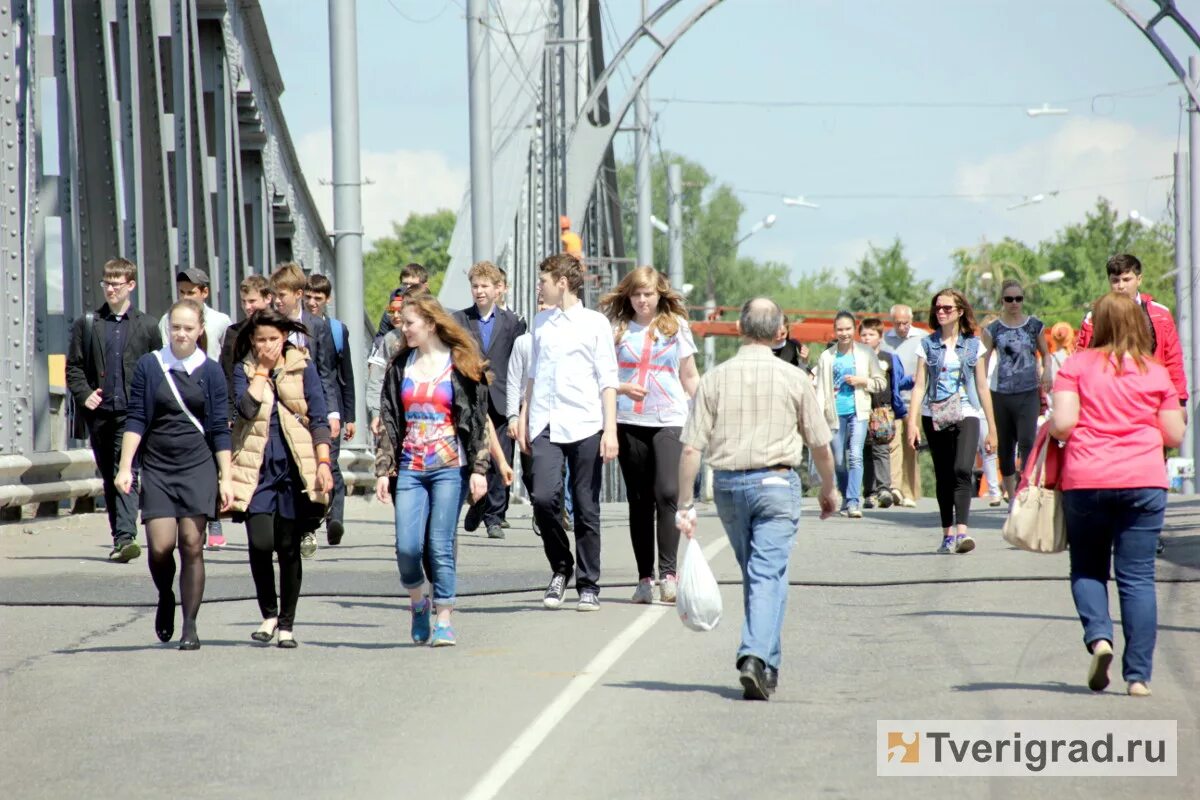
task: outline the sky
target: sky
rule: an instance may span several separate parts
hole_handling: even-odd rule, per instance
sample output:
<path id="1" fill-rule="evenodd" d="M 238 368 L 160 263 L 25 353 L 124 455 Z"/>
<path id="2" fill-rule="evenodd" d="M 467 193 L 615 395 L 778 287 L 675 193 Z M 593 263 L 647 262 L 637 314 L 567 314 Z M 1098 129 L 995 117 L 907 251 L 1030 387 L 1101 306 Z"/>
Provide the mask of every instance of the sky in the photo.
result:
<path id="1" fill-rule="evenodd" d="M 1102 194 L 1121 212 L 1166 220 L 1173 154 L 1187 135 L 1181 89 L 1166 64 L 1133 24 L 1105 0 L 867 0 L 725 0 L 682 37 L 649 79 L 656 136 L 662 147 L 701 163 L 718 181 L 732 186 L 746 207 L 743 231 L 768 214 L 777 214 L 776 224 L 744 241 L 741 253 L 787 264 L 796 275 L 853 267 L 871 244 L 886 245 L 899 236 L 920 278 L 947 278 L 953 249 L 1009 236 L 1034 244 L 1084 216 Z M 469 174 L 465 16 L 461 0 L 358 0 L 362 167 L 367 240 L 384 236 L 410 213 L 459 207 Z M 327 3 L 323 0 L 261 0 L 286 88 L 280 100 L 307 179 L 331 229 L 331 156 Z M 607 53 L 630 33 L 640 9 L 639 0 L 607 0 Z M 633 134 L 621 133 L 614 144 L 618 158 L 632 159 Z M 1029 117 L 1024 109 L 1046 105 L 1068 109 L 1065 115 Z M 1179 8 L 1200 24 L 1200 0 L 1179 0 Z M 784 196 L 806 196 L 818 209 L 784 206 Z M 1178 36 L 1167 35 L 1177 53 L 1187 53 Z M 1040 193 L 1043 202 L 1009 208 Z M 716 104 L 713 100 L 762 103 L 756 106 Z M 1128 0 L 1141 11 L 1151 3 Z"/>

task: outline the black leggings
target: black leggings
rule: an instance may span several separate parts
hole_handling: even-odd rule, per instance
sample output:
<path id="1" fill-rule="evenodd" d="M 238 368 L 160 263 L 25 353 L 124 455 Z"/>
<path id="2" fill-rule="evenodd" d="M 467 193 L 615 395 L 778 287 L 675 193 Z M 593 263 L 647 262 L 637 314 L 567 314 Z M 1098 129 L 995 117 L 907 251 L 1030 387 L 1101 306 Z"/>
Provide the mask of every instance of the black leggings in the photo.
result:
<path id="1" fill-rule="evenodd" d="M 1033 446 L 1036 435 L 1038 419 L 1041 411 L 1039 390 L 1033 390 L 1012 394 L 992 393 L 993 410 L 997 428 L 999 466 L 1002 477 L 1016 475 L 1015 455 L 1019 452 L 1022 464 Z"/>
<path id="2" fill-rule="evenodd" d="M 259 606 L 263 619 L 278 617 L 278 629 L 285 631 L 292 631 L 302 578 L 302 564 L 299 547 L 302 534 L 297 528 L 295 520 L 286 519 L 275 513 L 250 514 L 246 521 L 249 544 L 249 561 Z M 272 553 L 277 554 L 280 576 L 278 598 L 276 594 Z"/>
<path id="3" fill-rule="evenodd" d="M 958 424 L 939 431 L 934 431 L 931 417 L 922 417 L 923 429 L 933 460 L 936 483 L 936 492 L 942 528 L 951 528 L 954 524 L 967 525 L 973 490 L 973 473 L 979 438 L 979 420 L 974 417 L 966 417 Z"/>
<path id="4" fill-rule="evenodd" d="M 655 543 L 657 538 L 659 578 L 676 574 L 676 566 L 679 532 L 675 522 L 678 492 L 678 474 L 681 455 L 680 427 L 655 427 L 618 424 L 617 429 L 619 447 L 618 458 L 627 491 L 630 518 L 629 527 L 640 579 L 652 578 L 654 574 Z"/>

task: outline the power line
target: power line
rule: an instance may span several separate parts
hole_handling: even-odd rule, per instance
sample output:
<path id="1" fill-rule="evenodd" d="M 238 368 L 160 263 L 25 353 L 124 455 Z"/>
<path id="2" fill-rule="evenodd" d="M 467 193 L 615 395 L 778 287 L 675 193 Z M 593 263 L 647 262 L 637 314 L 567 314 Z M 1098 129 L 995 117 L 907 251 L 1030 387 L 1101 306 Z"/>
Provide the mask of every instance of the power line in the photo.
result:
<path id="1" fill-rule="evenodd" d="M 1027 197 L 1029 193 L 1007 192 L 982 192 L 976 193 L 954 192 L 931 193 L 865 192 L 831 193 L 805 192 L 804 198 L 814 200 L 934 200 L 957 199 L 974 200 L 997 199 L 1019 199 Z M 1124 180 L 1116 180 L 1084 185 L 1070 186 L 1042 192 L 1049 196 L 1072 192 L 1087 191 L 1125 185 L 1137 185 L 1154 181 L 1173 179 L 1173 175 L 1157 175 L 1143 178 Z M 731 187 L 735 193 L 779 197 L 789 196 L 787 192 Z"/>
<path id="2" fill-rule="evenodd" d="M 416 18 L 405 12 L 392 0 L 387 0 L 389 6 L 400 16 L 406 20 L 415 24 L 429 24 L 439 20 L 452 5 L 446 2 L 438 13 L 426 18 Z"/>

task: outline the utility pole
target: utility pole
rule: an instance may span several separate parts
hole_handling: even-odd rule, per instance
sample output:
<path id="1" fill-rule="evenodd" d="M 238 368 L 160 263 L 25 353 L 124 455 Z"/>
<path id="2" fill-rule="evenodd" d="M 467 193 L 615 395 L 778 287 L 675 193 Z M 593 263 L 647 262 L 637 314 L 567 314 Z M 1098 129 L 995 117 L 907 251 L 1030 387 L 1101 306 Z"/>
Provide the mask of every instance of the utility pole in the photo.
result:
<path id="1" fill-rule="evenodd" d="M 468 64 L 469 75 L 470 181 L 472 225 L 472 261 L 477 262 L 494 258 L 494 244 L 492 224 L 492 132 L 490 110 L 490 60 L 489 37 L 486 25 L 488 13 L 488 0 L 468 0 L 467 14 Z"/>
<path id="2" fill-rule="evenodd" d="M 1188 320 L 1190 324 L 1190 351 L 1189 355 L 1192 382 L 1189 386 L 1189 400 L 1188 417 L 1191 427 L 1191 443 L 1193 456 L 1200 451 L 1200 428 L 1196 416 L 1200 401 L 1197 397 L 1196 380 L 1200 378 L 1200 331 L 1200 293 L 1197 284 L 1197 268 L 1200 263 L 1200 111 L 1194 103 L 1189 103 L 1189 242 L 1190 262 L 1188 266 Z M 1194 87 L 1200 80 L 1200 58 L 1190 55 L 1188 65 L 1188 80 Z"/>
<path id="3" fill-rule="evenodd" d="M 682 288 L 685 280 L 683 255 L 682 206 L 682 187 L 681 166 L 677 163 L 670 163 L 667 172 L 668 184 L 669 264 L 668 279 L 672 289 L 682 294 Z"/>
<path id="4" fill-rule="evenodd" d="M 636 117 L 635 164 L 636 174 L 637 266 L 653 265 L 653 232 L 650 218 L 652 211 L 650 144 L 650 116 L 647 85 L 643 85 L 638 93 L 635 108 Z"/>
<path id="5" fill-rule="evenodd" d="M 1185 250 L 1185 244 L 1188 240 L 1184 211 L 1186 189 L 1185 166 L 1183 155 L 1177 151 L 1174 156 L 1173 207 L 1174 235 L 1174 287 L 1176 299 L 1176 322 L 1183 352 L 1189 387 L 1193 386 L 1191 363 L 1192 343 L 1188 307 L 1190 303 L 1190 275 L 1188 254 Z M 1195 449 L 1193 439 L 1186 435 L 1180 445 L 1181 458 L 1195 459 Z M 1195 479 L 1184 479 L 1183 492 L 1190 495 L 1194 493 Z"/>
<path id="6" fill-rule="evenodd" d="M 336 308 L 349 333 L 349 352 L 355 374 L 365 376 L 367 343 L 364 325 L 362 254 L 361 188 L 356 7 L 354 0 L 328 0 L 330 37 L 333 186 Z M 365 396 L 357 391 L 355 415 L 358 420 L 366 420 Z M 367 436 L 364 424 L 361 441 L 366 442 Z"/>

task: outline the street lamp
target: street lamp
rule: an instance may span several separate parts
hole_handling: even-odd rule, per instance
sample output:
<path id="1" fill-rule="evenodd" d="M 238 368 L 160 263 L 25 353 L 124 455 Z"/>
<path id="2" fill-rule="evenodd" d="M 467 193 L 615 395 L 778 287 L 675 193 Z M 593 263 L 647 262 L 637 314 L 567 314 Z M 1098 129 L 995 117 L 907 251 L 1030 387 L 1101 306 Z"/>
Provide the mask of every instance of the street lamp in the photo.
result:
<path id="1" fill-rule="evenodd" d="M 705 305 L 705 319 L 711 319 L 715 313 L 716 306 L 715 293 L 715 277 L 713 263 L 714 259 L 709 259 L 707 271 L 707 297 Z M 772 213 L 767 215 L 753 225 L 747 233 L 734 242 L 733 247 L 735 253 L 738 246 L 752 236 L 765 229 L 772 227 L 777 220 L 777 216 Z M 710 335 L 705 337 L 704 347 L 705 361 L 705 371 L 711 370 L 715 363 L 715 338 Z"/>
<path id="2" fill-rule="evenodd" d="M 808 201 L 802 195 L 795 197 L 788 197 L 786 196 L 782 198 L 782 203 L 787 206 L 817 209 L 821 207 L 819 205 Z"/>
<path id="3" fill-rule="evenodd" d="M 1061 280 L 1066 276 L 1063 270 L 1052 270 L 1039 275 L 1038 278 L 1039 282 L 1046 283 L 1054 283 Z"/>
<path id="4" fill-rule="evenodd" d="M 1135 208 L 1129 212 L 1129 219 L 1147 228 L 1154 228 L 1154 222 L 1142 215 Z"/>
<path id="5" fill-rule="evenodd" d="M 1025 110 L 1029 117 L 1050 116 L 1065 115 L 1069 113 L 1069 109 L 1051 107 L 1046 102 L 1040 108 L 1029 108 Z"/>
<path id="6" fill-rule="evenodd" d="M 1045 194 L 1039 193 L 1032 196 L 1027 196 L 1020 202 L 1007 207 L 1007 210 L 1012 210 L 1040 203 L 1045 200 Z"/>
<path id="7" fill-rule="evenodd" d="M 670 230 L 668 225 L 651 213 L 650 220 L 652 226 L 661 233 L 665 234 L 669 234 Z"/>

